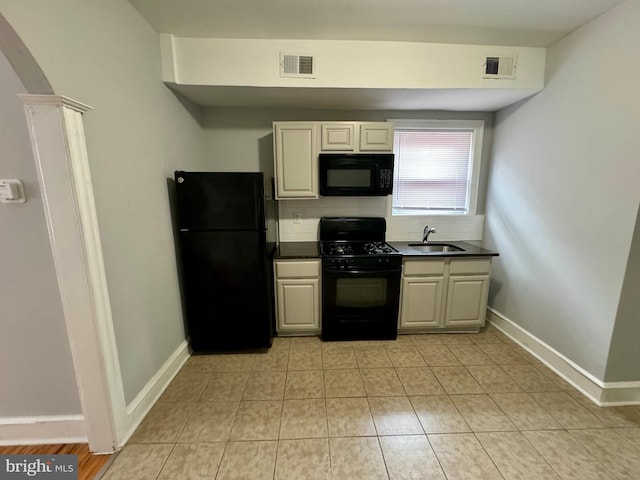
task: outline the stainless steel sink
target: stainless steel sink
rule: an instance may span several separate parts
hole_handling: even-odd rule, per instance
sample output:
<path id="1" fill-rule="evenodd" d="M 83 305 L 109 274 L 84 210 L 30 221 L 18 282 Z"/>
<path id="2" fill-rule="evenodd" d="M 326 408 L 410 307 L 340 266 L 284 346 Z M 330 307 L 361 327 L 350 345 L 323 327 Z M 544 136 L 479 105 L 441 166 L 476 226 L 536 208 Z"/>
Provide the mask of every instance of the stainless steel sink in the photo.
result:
<path id="1" fill-rule="evenodd" d="M 421 243 L 414 243 L 408 245 L 417 250 L 424 252 L 455 252 L 464 251 L 464 249 L 451 244 L 437 243 L 429 243 L 425 244 Z"/>

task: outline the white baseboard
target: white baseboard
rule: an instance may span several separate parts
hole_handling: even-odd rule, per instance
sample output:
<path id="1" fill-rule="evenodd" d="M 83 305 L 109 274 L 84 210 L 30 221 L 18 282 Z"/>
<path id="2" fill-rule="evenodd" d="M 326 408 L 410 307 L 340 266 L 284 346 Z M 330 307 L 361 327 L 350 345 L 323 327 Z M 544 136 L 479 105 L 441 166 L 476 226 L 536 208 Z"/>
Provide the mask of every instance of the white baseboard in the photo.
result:
<path id="1" fill-rule="evenodd" d="M 124 445 L 170 383 L 188 359 L 190 355 L 187 342 L 183 341 L 164 364 L 126 408 L 126 412 L 128 417 L 128 426 L 127 433 L 121 441 L 119 447 Z"/>
<path id="2" fill-rule="evenodd" d="M 17 445 L 29 445 L 69 443 L 88 443 L 85 420 L 83 415 L 68 415 L 64 416 L 11 417 L 0 418 L 0 446 Z M 187 342 L 183 341 L 158 371 L 149 381 L 142 390 L 126 408 L 128 432 L 117 447 L 123 446 L 190 356 Z"/>
<path id="3" fill-rule="evenodd" d="M 606 382 L 605 381 L 600 404 L 603 406 L 631 405 L 640 405 L 640 382 L 635 382 Z"/>
<path id="4" fill-rule="evenodd" d="M 0 445 L 6 446 L 11 445 L 30 445 L 84 443 L 88 442 L 84 415 L 65 415 L 60 416 L 14 417 L 0 418 Z"/>
<path id="5" fill-rule="evenodd" d="M 497 311 L 489 307 L 487 311 L 487 320 L 505 334 L 542 362 L 599 406 L 635 405 L 640 404 L 640 382 L 603 382 L 556 350 Z"/>

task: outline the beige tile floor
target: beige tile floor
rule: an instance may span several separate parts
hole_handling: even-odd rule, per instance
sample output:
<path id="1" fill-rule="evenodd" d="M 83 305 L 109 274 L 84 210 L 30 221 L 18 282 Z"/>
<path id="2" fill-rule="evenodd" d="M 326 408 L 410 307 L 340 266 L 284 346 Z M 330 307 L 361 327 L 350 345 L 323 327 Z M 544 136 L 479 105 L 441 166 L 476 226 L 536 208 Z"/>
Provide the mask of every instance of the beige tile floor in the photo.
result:
<path id="1" fill-rule="evenodd" d="M 329 479 L 362 480 L 377 479 L 536 479 L 640 479 L 640 407 L 599 408 L 498 331 L 490 327 L 478 334 L 406 335 L 392 341 L 322 343 L 317 337 L 277 338 L 268 353 L 193 356 L 187 362 L 105 474 L 104 479 L 179 479 L 190 480 Z"/>

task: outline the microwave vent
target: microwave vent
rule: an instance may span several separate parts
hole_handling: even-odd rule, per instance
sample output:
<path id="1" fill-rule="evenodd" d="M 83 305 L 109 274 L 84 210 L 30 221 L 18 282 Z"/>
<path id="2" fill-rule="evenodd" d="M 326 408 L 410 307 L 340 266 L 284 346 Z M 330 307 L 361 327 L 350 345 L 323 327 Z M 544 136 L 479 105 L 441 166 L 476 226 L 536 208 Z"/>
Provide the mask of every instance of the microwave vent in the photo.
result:
<path id="1" fill-rule="evenodd" d="M 315 71 L 314 57 L 310 55 L 302 55 L 285 53 L 281 53 L 280 58 L 280 77 L 314 78 L 314 69 Z"/>
<path id="2" fill-rule="evenodd" d="M 482 78 L 505 79 L 515 79 L 516 75 L 517 61 L 517 56 L 486 56 L 483 65 Z"/>

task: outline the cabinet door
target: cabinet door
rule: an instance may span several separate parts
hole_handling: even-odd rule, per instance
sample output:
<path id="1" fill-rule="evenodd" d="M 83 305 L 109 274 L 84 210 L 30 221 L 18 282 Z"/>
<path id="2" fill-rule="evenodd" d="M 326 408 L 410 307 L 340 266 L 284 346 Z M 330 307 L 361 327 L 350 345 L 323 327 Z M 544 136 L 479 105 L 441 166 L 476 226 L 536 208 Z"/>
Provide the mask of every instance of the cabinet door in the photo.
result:
<path id="1" fill-rule="evenodd" d="M 481 326 L 485 324 L 487 301 L 489 286 L 489 275 L 450 275 L 448 281 L 447 303 L 445 317 L 445 326 Z"/>
<path id="2" fill-rule="evenodd" d="M 321 123 L 321 151 L 355 151 L 355 139 L 354 135 L 355 131 L 355 123 Z"/>
<path id="3" fill-rule="evenodd" d="M 383 122 L 360 123 L 360 140 L 359 147 L 360 151 L 393 151 L 393 146 L 394 128 L 393 123 Z"/>
<path id="4" fill-rule="evenodd" d="M 320 296 L 319 294 L 320 280 L 317 278 L 313 279 L 284 279 L 276 281 L 277 295 L 277 304 L 278 332 L 285 333 L 319 331 L 320 325 L 319 321 L 320 315 Z"/>
<path id="5" fill-rule="evenodd" d="M 276 198 L 318 198 L 317 123 L 292 123 L 278 123 L 274 125 L 275 164 Z"/>
<path id="6" fill-rule="evenodd" d="M 444 282 L 443 277 L 404 277 L 402 287 L 402 297 L 400 321 L 400 328 L 425 327 L 438 327 L 442 326 L 442 291 Z"/>

